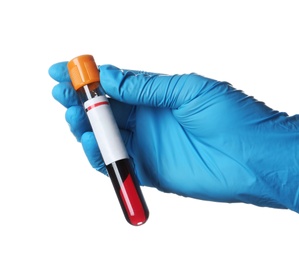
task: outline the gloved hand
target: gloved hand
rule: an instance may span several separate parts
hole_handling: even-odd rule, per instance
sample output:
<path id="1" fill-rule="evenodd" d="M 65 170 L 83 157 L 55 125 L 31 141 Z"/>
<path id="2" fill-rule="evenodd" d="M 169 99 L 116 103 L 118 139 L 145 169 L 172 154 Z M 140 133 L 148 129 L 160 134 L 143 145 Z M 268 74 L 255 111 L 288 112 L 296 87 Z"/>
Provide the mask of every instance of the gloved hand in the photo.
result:
<path id="1" fill-rule="evenodd" d="M 111 106 L 117 122 L 121 130 L 128 152 L 133 161 L 136 173 L 141 185 L 151 186 L 163 191 L 199 199 L 223 202 L 241 202 L 276 208 L 287 208 L 299 213 L 299 115 L 292 116 L 273 110 L 262 103 L 234 88 L 228 82 L 220 82 L 194 74 L 169 76 L 135 71 L 123 71 L 111 65 L 99 66 L 101 83 L 105 91 L 111 98 Z M 87 157 L 93 167 L 103 172 L 105 168 L 93 134 L 84 111 L 71 85 L 65 61 L 51 66 L 48 74 L 60 83 L 53 88 L 53 97 L 67 108 L 66 119 L 73 133 L 82 144 Z"/>

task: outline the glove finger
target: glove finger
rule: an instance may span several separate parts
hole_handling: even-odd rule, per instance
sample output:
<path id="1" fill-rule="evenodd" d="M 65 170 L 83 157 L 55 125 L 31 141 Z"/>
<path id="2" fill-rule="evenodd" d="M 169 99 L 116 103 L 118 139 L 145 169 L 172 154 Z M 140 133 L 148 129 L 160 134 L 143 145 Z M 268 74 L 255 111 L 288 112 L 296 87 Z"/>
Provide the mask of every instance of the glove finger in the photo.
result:
<path id="1" fill-rule="evenodd" d="M 70 82 L 64 82 L 56 85 L 52 90 L 52 95 L 56 101 L 57 101 L 65 107 L 68 108 L 72 106 L 80 105 L 81 103 L 79 98 L 76 92 Z"/>
<path id="2" fill-rule="evenodd" d="M 103 65 L 99 67 L 100 71 L 100 76 L 102 85 L 106 93 L 113 98 L 122 102 L 135 105 L 146 105 L 158 107 L 165 107 L 175 109 L 192 100 L 201 93 L 204 88 L 212 80 L 195 74 L 177 75 L 172 76 L 152 73 L 141 72 L 136 74 L 136 71 L 126 70 L 121 70 L 118 68 L 111 65 Z"/>
<path id="3" fill-rule="evenodd" d="M 91 131 L 91 126 L 85 112 L 83 107 L 81 106 L 72 106 L 67 109 L 67 110 L 65 114 L 65 118 L 69 125 L 71 131 L 78 141 L 80 142 L 81 140 L 82 135 L 87 131 Z"/>
<path id="4" fill-rule="evenodd" d="M 89 162 L 93 168 L 107 175 L 107 171 L 103 160 L 93 132 L 92 132 L 88 131 L 90 132 L 85 132 L 82 136 L 81 141 L 84 152 Z"/>
<path id="5" fill-rule="evenodd" d="M 48 71 L 48 72 L 51 77 L 58 82 L 65 82 L 70 81 L 70 77 L 68 72 L 67 63 L 69 62 L 63 61 L 65 62 L 61 62 L 51 65 Z"/>

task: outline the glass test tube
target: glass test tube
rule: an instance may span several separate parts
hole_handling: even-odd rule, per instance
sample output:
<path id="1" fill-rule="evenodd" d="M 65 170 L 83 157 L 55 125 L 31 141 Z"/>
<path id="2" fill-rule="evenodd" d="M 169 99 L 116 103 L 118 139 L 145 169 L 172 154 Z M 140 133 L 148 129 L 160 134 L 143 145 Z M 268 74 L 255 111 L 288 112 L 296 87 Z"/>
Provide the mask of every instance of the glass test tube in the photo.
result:
<path id="1" fill-rule="evenodd" d="M 131 163 L 110 107 L 109 102 L 101 86 L 98 69 L 92 55 L 81 55 L 71 60 L 68 64 L 68 69 L 73 86 L 80 98 L 88 117 L 94 133 L 107 170 L 120 204 L 125 217 L 128 222 L 134 226 L 138 226 L 145 223 L 149 216 L 149 212 L 141 190 L 136 179 Z"/>

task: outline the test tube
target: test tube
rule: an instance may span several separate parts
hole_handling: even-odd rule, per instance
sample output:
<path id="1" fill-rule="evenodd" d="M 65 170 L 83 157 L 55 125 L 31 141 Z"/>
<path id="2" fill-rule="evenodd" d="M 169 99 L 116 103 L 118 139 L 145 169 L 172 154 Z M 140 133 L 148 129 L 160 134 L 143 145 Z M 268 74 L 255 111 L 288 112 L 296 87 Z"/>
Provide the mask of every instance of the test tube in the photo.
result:
<path id="1" fill-rule="evenodd" d="M 149 216 L 149 211 L 137 180 L 118 127 L 115 120 L 110 107 L 109 102 L 104 92 L 100 82 L 100 78 L 98 68 L 92 55 L 81 55 L 69 61 L 67 65 L 72 84 L 80 99 L 88 117 L 103 159 L 106 166 L 107 171 L 112 183 L 126 220 L 132 225 L 137 226 L 144 224 L 147 220 Z"/>

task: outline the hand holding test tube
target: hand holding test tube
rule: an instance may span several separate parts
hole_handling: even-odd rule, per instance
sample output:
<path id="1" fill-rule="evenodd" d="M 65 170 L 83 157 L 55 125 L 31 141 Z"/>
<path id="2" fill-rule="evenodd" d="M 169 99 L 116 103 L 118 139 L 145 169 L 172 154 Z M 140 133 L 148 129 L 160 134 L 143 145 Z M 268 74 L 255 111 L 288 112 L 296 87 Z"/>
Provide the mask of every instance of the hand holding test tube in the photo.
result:
<path id="1" fill-rule="evenodd" d="M 299 114 L 290 116 L 286 113 L 274 110 L 228 83 L 204 77 L 195 73 L 168 75 L 132 70 L 123 70 L 112 65 L 107 64 L 99 66 L 101 82 L 105 91 L 114 101 L 110 104 L 120 118 L 117 118 L 126 131 L 130 131 L 126 148 L 134 160 L 134 168 L 141 185 L 158 188 L 158 190 L 203 200 L 227 202 L 241 202 L 276 208 L 287 208 L 299 213 L 298 185 L 299 181 L 298 166 L 299 156 Z M 67 108 L 66 120 L 70 125 L 72 133 L 82 144 L 85 153 L 92 167 L 103 172 L 103 161 L 99 154 L 90 126 L 78 111 L 78 99 L 70 91 L 69 73 L 65 73 L 67 62 L 60 62 L 50 66 L 49 75 L 60 83 L 53 88 L 52 95 L 61 104 Z"/>

